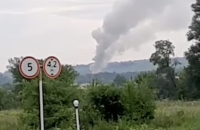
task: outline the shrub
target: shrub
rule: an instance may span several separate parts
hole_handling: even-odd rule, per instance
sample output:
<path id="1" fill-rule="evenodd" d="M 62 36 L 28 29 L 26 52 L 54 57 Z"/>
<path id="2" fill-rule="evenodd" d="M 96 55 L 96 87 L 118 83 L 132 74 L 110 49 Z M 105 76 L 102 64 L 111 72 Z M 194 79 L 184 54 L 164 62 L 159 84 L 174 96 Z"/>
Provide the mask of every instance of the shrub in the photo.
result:
<path id="1" fill-rule="evenodd" d="M 145 79 L 141 83 L 137 84 L 134 82 L 127 82 L 125 86 L 121 88 L 115 87 L 111 85 L 98 85 L 89 89 L 88 88 L 87 102 L 87 106 L 90 106 L 90 109 L 84 109 L 84 111 L 89 111 L 100 115 L 100 117 L 108 122 L 108 121 L 112 121 L 117 122 L 121 118 L 126 118 L 126 119 L 134 121 L 138 123 L 142 123 L 147 122 L 154 118 L 154 114 L 155 106 L 154 99 L 155 97 L 153 92 L 150 88 L 148 84 L 148 79 L 146 82 Z M 93 113 L 92 117 L 95 117 Z M 89 119 L 89 117 L 91 115 L 87 115 Z"/>
<path id="2" fill-rule="evenodd" d="M 92 107 L 92 106 L 88 104 L 85 104 L 81 107 L 80 112 L 80 122 L 81 130 L 87 130 L 96 125 L 97 125 L 100 119 L 100 115 L 101 116 L 98 112 L 99 111 L 95 111 Z"/>
<path id="3" fill-rule="evenodd" d="M 154 118 L 154 111 L 156 107 L 155 106 L 154 99 L 155 97 L 153 92 L 148 85 L 148 82 L 144 80 L 141 83 L 137 84 L 134 82 L 129 82 L 124 86 L 123 91 L 123 98 L 122 102 L 124 107 L 125 107 L 125 114 L 127 119 L 132 120 L 138 123 L 143 123 L 150 120 Z"/>
<path id="4" fill-rule="evenodd" d="M 13 109 L 17 108 L 18 104 L 17 99 L 16 101 L 16 96 L 12 91 L 8 90 L 5 89 L 0 87 L 0 110 L 6 110 Z"/>
<path id="5" fill-rule="evenodd" d="M 113 87 L 114 86 L 106 85 L 99 85 L 95 87 L 91 87 L 91 88 L 87 90 L 89 91 L 87 97 L 88 95 L 87 99 L 88 105 L 90 105 L 92 109 L 101 115 L 101 118 L 105 119 L 107 121 L 116 121 L 120 118 L 118 117 L 122 117 L 124 113 L 124 108 L 122 103 L 121 102 L 121 89 Z"/>

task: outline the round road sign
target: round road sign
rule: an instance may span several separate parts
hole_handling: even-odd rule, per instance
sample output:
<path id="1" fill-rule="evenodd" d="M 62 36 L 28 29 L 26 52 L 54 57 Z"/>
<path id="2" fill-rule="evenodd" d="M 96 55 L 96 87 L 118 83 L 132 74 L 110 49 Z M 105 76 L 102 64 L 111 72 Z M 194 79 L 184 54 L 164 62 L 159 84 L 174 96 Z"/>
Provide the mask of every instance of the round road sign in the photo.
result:
<path id="1" fill-rule="evenodd" d="M 62 66 L 60 62 L 56 57 L 52 56 L 51 56 L 47 58 L 44 62 L 43 66 L 44 72 L 47 77 L 51 79 L 55 79 L 56 78 L 60 75 L 62 68 Z"/>
<path id="2" fill-rule="evenodd" d="M 39 74 L 40 72 L 40 68 L 39 63 L 34 57 L 28 56 L 24 58 L 23 58 L 19 65 L 19 69 L 20 73 L 24 78 L 28 79 L 32 79 L 36 78 Z"/>

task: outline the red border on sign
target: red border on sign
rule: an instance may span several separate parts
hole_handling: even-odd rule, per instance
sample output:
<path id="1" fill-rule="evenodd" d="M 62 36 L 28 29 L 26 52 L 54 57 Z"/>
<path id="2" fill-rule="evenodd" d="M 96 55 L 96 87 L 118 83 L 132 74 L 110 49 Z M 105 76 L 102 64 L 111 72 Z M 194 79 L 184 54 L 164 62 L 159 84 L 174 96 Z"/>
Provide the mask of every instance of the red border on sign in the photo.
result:
<path id="1" fill-rule="evenodd" d="M 43 64 L 43 70 L 46 76 L 51 79 L 55 79 L 60 75 L 62 68 L 62 66 L 59 60 L 57 60 L 59 59 L 54 56 L 50 56 L 47 58 L 46 59 Z M 59 70 L 57 74 L 54 76 L 49 75 L 47 72 L 45 66 L 46 68 L 45 64 L 46 66 L 46 62 L 50 59 L 54 59 L 58 62 L 59 66 Z"/>
<path id="2" fill-rule="evenodd" d="M 23 58 L 19 65 L 19 69 L 20 73 L 24 78 L 29 79 L 33 79 L 37 77 L 39 75 L 40 71 L 40 67 L 39 63 L 34 57 L 28 56 L 24 58 Z M 25 74 L 24 73 L 22 70 L 22 64 L 24 60 L 26 60 L 27 59 L 33 59 L 36 63 L 38 68 L 36 74 L 35 74 L 32 76 L 28 76 Z"/>

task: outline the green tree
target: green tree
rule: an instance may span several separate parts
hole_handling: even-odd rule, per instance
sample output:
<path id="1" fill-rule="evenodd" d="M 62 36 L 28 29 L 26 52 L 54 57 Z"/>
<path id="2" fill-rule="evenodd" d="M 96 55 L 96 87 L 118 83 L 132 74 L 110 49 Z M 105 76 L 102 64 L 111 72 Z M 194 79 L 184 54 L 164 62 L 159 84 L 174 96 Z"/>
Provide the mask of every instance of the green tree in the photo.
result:
<path id="1" fill-rule="evenodd" d="M 174 96 L 176 92 L 176 88 L 177 88 L 175 80 L 175 70 L 172 66 L 177 64 L 177 62 L 174 63 L 172 60 L 172 57 L 175 55 L 174 52 L 175 45 L 174 47 L 173 43 L 168 40 L 158 40 L 160 41 L 156 41 L 154 46 L 156 50 L 155 51 L 151 56 L 149 60 L 154 64 L 152 65 L 156 65 L 157 67 L 156 73 L 158 78 L 157 79 L 159 87 L 158 86 L 159 91 L 159 95 L 165 96 L 163 97 L 166 98 L 170 98 Z M 160 87 L 161 86 L 163 87 Z"/>
<path id="2" fill-rule="evenodd" d="M 190 75 L 188 75 L 186 70 L 185 69 L 177 75 L 177 87 L 178 85 L 177 96 L 176 94 L 177 98 L 177 99 L 182 100 L 192 100 L 194 99 L 196 95 L 195 94 L 197 90 L 196 89 L 196 88 L 190 86 L 190 82 L 188 80 L 188 76 Z"/>
<path id="3" fill-rule="evenodd" d="M 19 69 L 19 64 L 23 57 L 13 57 L 15 58 L 10 58 L 8 61 L 9 65 L 7 67 L 8 71 L 11 72 L 14 79 L 14 83 L 18 83 L 22 82 L 23 77 L 20 75 L 19 71 L 18 67 Z"/>
<path id="4" fill-rule="evenodd" d="M 126 82 L 127 81 L 125 77 L 118 74 L 117 74 L 114 79 L 113 82 L 115 85 L 120 86 L 124 85 Z"/>
<path id="5" fill-rule="evenodd" d="M 148 122 L 152 119 L 154 119 L 154 112 L 156 107 L 155 104 L 155 94 L 153 90 L 149 88 L 151 88 L 151 87 L 149 83 L 149 79 L 145 77 L 143 78 L 145 79 L 140 79 L 144 82 L 140 82 L 136 84 L 135 85 L 134 81 L 130 81 L 122 88 L 123 94 L 122 98 L 122 103 L 125 108 L 125 113 L 126 117 L 137 122 L 137 123 L 141 123 Z"/>
<path id="6" fill-rule="evenodd" d="M 4 89 L 0 87 L 0 110 L 6 110 L 13 109 L 17 108 L 18 104 L 18 102 L 16 100 L 16 96 L 12 91 Z"/>
<path id="7" fill-rule="evenodd" d="M 154 46 L 156 50 L 154 53 L 153 52 L 150 58 L 150 62 L 154 63 L 153 64 L 153 65 L 157 65 L 157 69 L 158 73 L 160 71 L 162 72 L 163 69 L 169 67 L 170 67 L 170 66 L 172 62 L 171 57 L 175 55 L 174 52 L 174 48 L 175 48 L 173 44 L 171 44 L 173 43 L 167 40 L 158 40 L 160 41 L 156 41 Z"/>
<path id="8" fill-rule="evenodd" d="M 188 41 L 193 41 L 196 43 L 192 45 L 191 45 L 189 49 L 185 52 L 185 56 L 188 61 L 188 68 L 187 66 L 186 70 L 188 76 L 188 79 L 190 83 L 190 87 L 193 87 L 191 88 L 196 89 L 196 92 L 194 93 L 195 97 L 193 98 L 200 98 L 200 86 L 199 88 L 200 80 L 200 62 L 199 57 L 200 59 L 200 20 L 199 22 L 200 14 L 200 0 L 196 0 L 196 2 L 191 5 L 192 10 L 194 13 L 194 15 L 192 19 L 191 25 L 189 26 L 189 30 L 187 34 L 187 37 Z"/>
<path id="9" fill-rule="evenodd" d="M 145 81 L 148 82 L 150 89 L 154 89 L 155 91 L 156 87 L 156 78 L 157 80 L 156 75 L 154 71 L 150 71 L 148 72 L 142 72 L 137 75 L 134 79 L 134 82 L 137 84 L 139 84 Z"/>
<path id="10" fill-rule="evenodd" d="M 23 58 L 22 56 L 20 57 L 16 57 L 8 59 L 8 61 L 9 65 L 7 67 L 8 71 L 12 74 L 14 81 L 13 79 L 13 83 L 14 83 L 16 84 L 13 91 L 17 94 L 21 91 L 21 83 L 24 78 L 22 77 L 19 71 L 19 66 L 20 62 Z"/>
<path id="11" fill-rule="evenodd" d="M 144 79 L 142 83 L 135 84 L 134 81 L 130 81 L 126 82 L 126 84 L 119 88 L 118 87 L 114 87 L 111 85 L 106 85 L 100 84 L 88 86 L 86 98 L 87 99 L 82 110 L 89 120 L 90 125 L 94 125 L 98 118 L 103 119 L 109 122 L 112 121 L 118 121 L 118 119 L 123 118 L 123 117 L 128 120 L 130 121 L 134 121 L 134 123 L 144 123 L 145 121 L 149 121 L 154 118 L 155 103 L 154 100 L 155 99 L 154 92 L 150 89 L 149 85 L 149 81 Z"/>

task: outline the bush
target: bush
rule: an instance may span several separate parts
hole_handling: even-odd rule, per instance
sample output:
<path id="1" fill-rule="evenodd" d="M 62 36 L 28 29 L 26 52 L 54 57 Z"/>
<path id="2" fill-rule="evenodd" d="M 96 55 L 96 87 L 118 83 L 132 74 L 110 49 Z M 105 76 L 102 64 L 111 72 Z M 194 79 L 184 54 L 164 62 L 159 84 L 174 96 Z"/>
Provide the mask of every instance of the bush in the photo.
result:
<path id="1" fill-rule="evenodd" d="M 155 108 L 154 97 L 155 97 L 153 92 L 148 85 L 148 82 L 144 80 L 145 81 L 138 84 L 137 84 L 133 82 L 127 82 L 127 84 L 123 87 L 122 88 L 114 87 L 110 85 L 99 85 L 95 87 L 91 87 L 88 91 L 87 98 L 87 106 L 90 106 L 90 109 L 84 109 L 84 111 L 89 111 L 95 113 L 97 117 L 98 113 L 100 117 L 108 122 L 111 121 L 117 122 L 121 118 L 125 118 L 130 121 L 130 120 L 135 122 L 138 123 L 142 123 L 147 122 L 154 118 L 154 112 Z M 95 117 L 93 113 L 92 117 Z M 87 115 L 89 119 L 89 117 L 91 115 Z M 94 123 L 94 120 L 91 122 Z"/>
<path id="2" fill-rule="evenodd" d="M 97 111 L 101 116 L 101 117 L 107 121 L 116 121 L 121 117 L 124 115 L 124 107 L 121 101 L 121 89 L 113 87 L 114 86 L 106 85 L 100 85 L 96 87 L 92 87 L 89 89 L 87 90 L 89 91 L 87 97 L 88 95 L 87 102 L 88 100 L 88 105 L 92 107 L 93 110 L 97 110 Z"/>
<path id="3" fill-rule="evenodd" d="M 139 84 L 135 84 L 135 82 L 129 82 L 124 86 L 123 91 L 123 98 L 122 102 L 124 107 L 125 107 L 125 114 L 127 119 L 134 121 L 137 123 L 142 123 L 147 122 L 154 118 L 154 111 L 156 107 L 154 101 L 155 96 L 153 92 L 148 85 L 148 82 L 144 80 L 144 82 L 142 82 Z"/>
<path id="4" fill-rule="evenodd" d="M 16 96 L 12 91 L 8 90 L 5 89 L 0 87 L 0 110 L 3 110 L 16 109 L 18 105 L 18 101 L 16 100 Z"/>

